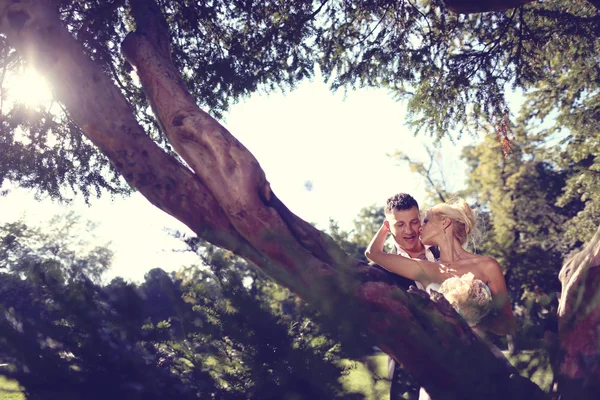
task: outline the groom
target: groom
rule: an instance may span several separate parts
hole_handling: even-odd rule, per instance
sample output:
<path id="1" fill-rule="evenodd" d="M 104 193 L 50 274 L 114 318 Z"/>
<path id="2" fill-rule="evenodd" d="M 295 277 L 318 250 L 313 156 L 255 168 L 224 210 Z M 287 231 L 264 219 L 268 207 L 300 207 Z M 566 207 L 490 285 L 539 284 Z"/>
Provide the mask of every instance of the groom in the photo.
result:
<path id="1" fill-rule="evenodd" d="M 384 223 L 389 230 L 394 240 L 394 253 L 410 258 L 427 260 L 435 262 L 439 254 L 438 248 L 423 245 L 420 240 L 419 233 L 421 222 L 418 203 L 410 194 L 404 193 L 399 193 L 387 199 L 384 211 L 385 217 Z M 424 290 L 420 282 L 415 282 L 418 288 Z"/>
<path id="2" fill-rule="evenodd" d="M 425 246 L 420 242 L 419 233 L 421 223 L 418 203 L 412 196 L 406 193 L 398 193 L 388 199 L 384 210 L 385 216 L 384 224 L 388 227 L 394 241 L 394 253 L 410 258 L 434 261 L 439 257 L 439 250 L 434 247 Z M 391 381 L 390 400 L 401 399 L 405 392 L 409 392 L 409 399 L 417 398 L 419 389 L 413 385 L 409 376 L 397 365 L 391 356 L 388 361 L 388 377 Z M 417 281 L 413 282 L 403 277 L 400 284 L 405 290 L 414 283 L 420 289 L 424 290 L 423 285 Z"/>

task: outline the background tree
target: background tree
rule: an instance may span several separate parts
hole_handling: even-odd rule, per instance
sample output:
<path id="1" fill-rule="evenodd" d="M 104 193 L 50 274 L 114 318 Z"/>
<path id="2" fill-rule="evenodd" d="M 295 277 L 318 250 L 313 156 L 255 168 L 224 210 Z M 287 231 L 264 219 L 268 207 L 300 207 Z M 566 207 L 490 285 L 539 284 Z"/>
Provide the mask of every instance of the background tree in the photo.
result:
<path id="1" fill-rule="evenodd" d="M 192 336 L 193 342 L 205 349 L 204 355 L 196 355 L 214 364 L 214 369 L 241 398 L 271 399 L 291 398 L 363 398 L 360 394 L 345 393 L 339 381 L 342 371 L 339 361 L 342 354 L 350 354 L 341 350 L 339 342 L 333 339 L 314 322 L 315 314 L 296 299 L 291 306 L 292 295 L 249 268 L 246 262 L 225 251 L 210 246 L 202 245 L 201 252 L 205 263 L 210 266 L 210 271 L 194 268 L 188 269 L 182 276 L 185 299 L 192 304 L 200 324 Z M 360 349 L 351 349 L 355 355 Z"/>
<path id="2" fill-rule="evenodd" d="M 56 215 L 48 221 L 48 226 L 44 228 L 37 226 L 27 226 L 22 219 L 15 222 L 7 223 L 0 226 L 0 268 L 4 268 L 11 272 L 27 277 L 38 265 L 45 263 L 47 269 L 55 265 L 56 278 L 65 279 L 83 273 L 95 282 L 99 282 L 103 273 L 107 271 L 112 261 L 113 253 L 108 243 L 98 244 L 93 232 L 97 225 L 91 221 L 82 221 L 80 216 L 71 211 L 67 213 Z"/>
<path id="3" fill-rule="evenodd" d="M 436 151 L 435 146 L 424 145 L 428 158 L 426 161 L 419 161 L 400 151 L 399 150 L 389 156 L 396 159 L 401 163 L 407 163 L 411 171 L 422 177 L 426 184 L 425 189 L 428 197 L 426 201 L 433 204 L 432 205 L 450 200 L 452 196 L 459 196 L 460 193 L 452 191 L 448 182 L 445 176 L 444 168 L 442 164 L 442 157 L 440 153 Z M 421 203 L 420 208 L 424 209 L 428 206 Z"/>
<path id="4" fill-rule="evenodd" d="M 21 241 L 21 251 L 30 256 L 12 260 L 27 264 L 27 268 L 17 268 L 2 274 L 1 296 L 0 355 L 2 374 L 19 381 L 28 399 L 124 398 L 165 398 L 176 394 L 178 398 L 265 399 L 302 399 L 363 398 L 362 394 L 347 392 L 340 380 L 344 373 L 339 343 L 329 338 L 309 317 L 303 304 L 290 313 L 275 305 L 284 303 L 276 295 L 274 284 L 258 274 L 247 263 L 227 252 L 193 240 L 205 263 L 170 275 L 159 269 L 151 269 L 140 286 L 116 278 L 107 285 L 92 283 L 80 269 L 73 276 L 70 258 L 43 260 L 45 250 L 32 241 Z M 55 279 L 57 269 L 67 278 Z M 25 269 L 29 276 L 25 281 L 20 276 Z M 63 251 L 80 246 L 71 243 Z M 68 228 L 62 234 L 69 236 Z"/>

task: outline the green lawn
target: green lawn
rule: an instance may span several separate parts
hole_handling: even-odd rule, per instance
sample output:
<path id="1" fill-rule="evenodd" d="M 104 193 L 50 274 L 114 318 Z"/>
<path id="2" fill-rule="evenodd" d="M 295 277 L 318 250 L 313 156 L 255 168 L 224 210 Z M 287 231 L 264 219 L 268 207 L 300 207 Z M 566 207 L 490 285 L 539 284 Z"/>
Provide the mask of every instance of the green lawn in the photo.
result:
<path id="1" fill-rule="evenodd" d="M 369 357 L 365 363 L 346 361 L 344 365 L 349 369 L 347 375 L 342 378 L 342 384 L 348 393 L 361 393 L 365 395 L 365 400 L 389 400 L 389 382 L 385 379 L 377 379 L 377 376 L 381 378 L 387 378 L 387 355 L 381 354 Z M 547 355 L 543 352 L 539 353 L 535 353 L 531 351 L 523 351 L 508 359 L 519 370 L 522 375 L 529 378 L 540 387 L 543 391 L 549 391 L 552 382 L 553 376 L 548 360 Z M 372 366 L 375 374 L 372 373 L 366 365 L 368 363 Z"/>
<path id="2" fill-rule="evenodd" d="M 547 392 L 550 390 L 553 379 L 553 374 L 546 351 L 522 351 L 511 357 L 508 357 L 508 353 L 504 352 L 511 363 L 519 370 L 520 374 L 530 379 L 535 383 L 543 390 Z"/>
<path id="3" fill-rule="evenodd" d="M 17 382 L 8 380 L 4 376 L 0 376 L 0 400 L 25 400 L 25 396 L 22 394 L 21 389 Z"/>
<path id="4" fill-rule="evenodd" d="M 390 384 L 387 380 L 387 363 L 388 357 L 384 354 L 379 354 L 367 358 L 364 363 L 355 362 L 348 360 L 343 361 L 343 365 L 348 369 L 347 374 L 340 379 L 347 393 L 361 393 L 365 396 L 365 400 L 388 400 Z M 370 365 L 373 371 L 368 370 Z"/>

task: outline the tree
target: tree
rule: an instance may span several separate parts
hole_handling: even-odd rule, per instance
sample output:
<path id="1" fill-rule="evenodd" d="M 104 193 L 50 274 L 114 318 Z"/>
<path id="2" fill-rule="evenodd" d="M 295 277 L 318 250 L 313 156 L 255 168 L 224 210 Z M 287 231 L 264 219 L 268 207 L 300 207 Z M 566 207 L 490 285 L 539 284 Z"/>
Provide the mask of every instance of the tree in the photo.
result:
<path id="1" fill-rule="evenodd" d="M 362 208 L 357 216 L 353 221 L 354 229 L 347 231 L 342 230 L 334 220 L 330 220 L 330 225 L 326 231 L 332 238 L 335 242 L 339 244 L 346 253 L 356 258 L 368 263 L 369 261 L 364 255 L 365 250 L 373 237 L 382 224 L 384 219 L 383 206 L 372 205 L 367 207 Z"/>
<path id="2" fill-rule="evenodd" d="M 189 268 L 173 277 L 158 269 L 151 270 L 139 286 L 116 279 L 106 286 L 91 282 L 83 271 L 70 267 L 71 258 L 44 260 L 45 250 L 32 241 L 22 241 L 20 248 L 27 257 L 10 257 L 14 267 L 11 272 L 1 274 L 0 358 L 2 374 L 19 381 L 28 399 L 131 398 L 171 398 L 195 399 L 209 397 L 226 400 L 249 399 L 362 399 L 362 395 L 345 392 L 339 379 L 345 369 L 340 364 L 339 344 L 305 321 L 307 313 L 299 312 L 291 318 L 270 306 L 276 299 L 268 288 L 273 284 L 260 277 L 243 261 L 228 252 L 205 245 L 202 254 L 205 266 Z M 249 274 L 255 278 L 250 286 L 242 282 Z M 62 272 L 69 279 L 56 279 L 57 271 Z M 2 263 L 11 255 L 5 253 L 0 256 Z M 55 236 L 57 248 L 65 243 Z M 23 270 L 29 279 L 22 279 Z"/>
<path id="3" fill-rule="evenodd" d="M 459 13 L 475 13 L 495 11 L 505 10 L 526 4 L 533 0 L 490 0 L 484 1 L 462 0 L 444 0 L 444 2 L 447 6 L 449 10 Z"/>
<path id="4" fill-rule="evenodd" d="M 185 385 L 182 377 L 170 371 L 170 364 L 163 362 L 164 356 L 162 349 L 153 342 L 158 337 L 144 329 L 134 307 L 136 296 L 132 296 L 129 286 L 115 284 L 107 291 L 91 281 L 82 270 L 76 270 L 68 263 L 76 260 L 44 259 L 44 251 L 33 247 L 24 252 L 30 256 L 10 261 L 16 264 L 15 273 L 3 272 L 1 278 L 0 356 L 3 375 L 19 381 L 28 399 L 66 399 L 139 398 L 156 399 L 174 396 L 184 399 L 195 399 L 199 393 L 208 396 L 219 392 L 216 384 L 209 374 L 198 371 L 194 385 Z M 27 274 L 27 280 L 20 277 L 24 270 Z M 37 252 L 41 252 L 40 257 L 34 257 Z"/>
<path id="5" fill-rule="evenodd" d="M 113 168 L 154 204 L 187 224 L 196 234 L 253 262 L 273 278 L 319 307 L 330 318 L 338 318 L 354 336 L 365 335 L 408 368 L 435 398 L 541 397 L 527 380 L 519 379 L 480 342 L 441 297 L 432 302 L 417 295 L 409 295 L 388 283 L 383 275 L 343 253 L 331 239 L 291 213 L 272 191 L 257 161 L 233 136 L 197 106 L 193 83 L 184 79 L 195 76 L 175 42 L 171 56 L 169 26 L 155 2 L 131 0 L 125 9 L 120 1 L 105 4 L 61 1 L 56 3 L 5 0 L 0 2 L 0 31 L 26 60 L 46 72 L 58 101 L 66 108 L 69 118 L 111 162 Z M 548 39 L 547 21 L 561 22 L 549 25 L 559 33 L 594 29 L 595 19 L 582 17 L 577 13 L 563 15 L 538 5 L 499 14 L 482 14 L 472 19 L 445 13 L 434 3 L 425 5 L 424 12 L 410 2 L 368 3 L 362 6 L 347 2 L 324 3 L 290 2 L 288 8 L 271 13 L 278 4 L 268 2 L 260 10 L 270 15 L 256 23 L 251 2 L 241 4 L 250 10 L 217 35 L 229 39 L 224 47 L 228 55 L 243 53 L 242 39 L 234 34 L 236 25 L 266 26 L 257 42 L 251 41 L 266 72 L 273 74 L 275 82 L 293 82 L 310 71 L 310 48 L 305 44 L 314 42 L 323 51 L 320 64 L 327 75 L 337 73 L 336 86 L 363 83 L 387 86 L 403 94 L 415 89 L 410 104 L 417 121 L 439 135 L 471 118 L 496 120 L 500 126 L 506 126 L 504 85 L 514 80 L 519 86 L 537 81 L 547 72 L 534 64 L 536 58 L 550 53 L 531 44 Z M 122 45 L 124 55 L 137 72 L 146 97 L 169 144 L 166 153 L 142 129 L 151 126 L 136 109 L 140 91 L 129 93 L 114 71 L 111 79 L 102 69 L 114 70 L 110 57 L 130 23 L 125 10 L 135 23 L 135 32 L 128 33 Z M 219 9 L 198 7 L 204 14 L 195 13 L 185 2 L 160 2 L 172 17 L 174 33 L 181 25 L 202 26 L 193 17 L 209 15 L 214 20 Z M 203 81 L 205 102 L 236 92 L 235 82 L 246 83 L 238 93 L 255 88 L 257 80 L 233 77 L 230 89 L 219 81 Z M 245 70 L 234 63 L 220 70 L 226 78 L 239 70 L 242 78 L 250 76 L 257 68 Z M 466 38 L 464 51 L 454 53 L 454 31 Z M 197 54 L 198 40 L 202 35 L 186 38 L 192 54 Z M 281 70 L 267 62 L 273 58 L 282 60 L 281 53 L 288 55 Z M 572 364 L 576 375 L 590 373 Z M 65 28 L 58 11 L 66 11 Z M 108 20 L 110 36 L 102 36 Z M 172 156 L 173 149 L 187 165 Z M 588 5 L 580 13 L 592 14 Z M 314 18 L 322 12 L 324 21 Z"/>
<path id="6" fill-rule="evenodd" d="M 539 348 L 545 331 L 557 332 L 556 320 L 557 292 L 561 291 L 558 275 L 564 257 L 574 248 L 573 243 L 567 243 L 564 238 L 564 223 L 582 208 L 580 203 L 564 208 L 556 206 L 556 202 L 565 183 L 565 173 L 553 168 L 536 154 L 544 142 L 536 139 L 523 140 L 523 131 L 518 129 L 510 156 L 504 157 L 500 151 L 500 145 L 493 137 L 487 137 L 478 145 L 465 148 L 463 156 L 469 166 L 466 194 L 477 204 L 479 212 L 485 222 L 482 230 L 484 234 L 476 249 L 483 254 L 488 254 L 496 258 L 504 269 L 507 284 L 520 325 L 517 336 L 520 348 Z"/>
<path id="7" fill-rule="evenodd" d="M 349 354 L 340 349 L 339 343 L 315 324 L 315 313 L 301 306 L 291 308 L 286 304 L 289 294 L 250 267 L 244 260 L 195 238 L 187 240 L 201 255 L 206 268 L 190 267 L 177 274 L 187 303 L 193 306 L 194 313 L 186 320 L 197 321 L 187 332 L 192 348 L 200 349 L 184 356 L 196 363 L 213 365 L 212 370 L 226 381 L 228 389 L 242 398 L 267 399 L 314 399 L 349 398 L 361 399 L 363 395 L 347 393 L 343 390 L 339 381 L 342 371 L 339 361 L 342 354 Z M 359 349 L 353 348 L 355 354 Z"/>
<path id="8" fill-rule="evenodd" d="M 93 231 L 97 225 L 91 221 L 81 221 L 81 217 L 73 212 L 56 215 L 49 220 L 47 227 L 35 226 L 27 226 L 23 220 L 4 224 L 0 226 L 0 268 L 4 268 L 9 272 L 18 273 L 23 277 L 28 277 L 38 265 L 45 264 L 49 268 L 53 266 L 55 278 L 62 280 L 67 280 L 82 273 L 89 277 L 93 282 L 99 282 L 103 273 L 107 271 L 112 261 L 113 253 L 109 243 L 101 245 L 94 243 Z"/>
<path id="9" fill-rule="evenodd" d="M 427 183 L 426 188 L 427 194 L 433 203 L 442 202 L 446 202 L 451 196 L 451 192 L 448 187 L 448 183 L 444 175 L 443 168 L 441 164 L 441 155 L 433 150 L 435 149 L 426 145 L 424 146 L 429 158 L 426 163 L 424 162 L 411 159 L 410 156 L 400 151 L 396 151 L 391 157 L 396 158 L 400 161 L 408 164 L 411 171 L 421 176 Z"/>

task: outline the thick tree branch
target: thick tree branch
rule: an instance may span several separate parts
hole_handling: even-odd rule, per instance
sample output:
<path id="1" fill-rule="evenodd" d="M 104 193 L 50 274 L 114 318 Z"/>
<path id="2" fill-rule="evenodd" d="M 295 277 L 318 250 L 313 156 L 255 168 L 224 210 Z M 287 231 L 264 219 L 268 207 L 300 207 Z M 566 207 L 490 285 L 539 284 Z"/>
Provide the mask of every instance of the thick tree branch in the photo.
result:
<path id="1" fill-rule="evenodd" d="M 595 8 L 600 9 L 600 0 L 588 0 L 589 3 L 592 4 Z"/>
<path id="2" fill-rule="evenodd" d="M 524 5 L 533 1 L 534 0 L 442 0 L 446 7 L 451 11 L 464 14 L 497 11 L 503 11 Z"/>
<path id="3" fill-rule="evenodd" d="M 11 42 L 30 63 L 47 76 L 56 99 L 65 105 L 71 117 L 99 149 L 108 157 L 130 185 L 136 188 L 156 206 L 179 219 L 186 220 L 198 230 L 204 231 L 204 227 L 221 227 L 222 229 L 202 232 L 225 246 L 240 242 L 240 238 L 230 226 L 229 221 L 218 204 L 194 174 L 158 147 L 146 134 L 136 121 L 129 104 L 112 82 L 84 53 L 81 47 L 60 23 L 56 9 L 34 5 L 30 2 L 4 1 L 0 3 L 0 27 L 9 36 Z M 82 91 L 93 95 L 81 97 Z"/>
<path id="4" fill-rule="evenodd" d="M 598 328 L 600 324 L 600 227 L 590 242 L 578 253 L 566 262 L 561 270 L 559 277 L 562 284 L 562 291 L 558 309 L 560 344 L 562 357 L 558 366 L 558 379 L 560 392 L 567 398 L 591 398 L 600 392 L 600 355 L 597 350 L 600 342 L 600 332 Z"/>
<path id="5" fill-rule="evenodd" d="M 179 73 L 172 63 L 168 49 L 168 29 L 153 29 L 165 26 L 164 19 L 154 3 L 140 0 L 131 2 L 138 29 L 127 37 L 122 45 L 123 51 L 128 60 L 136 69 L 153 110 L 163 130 L 172 146 L 200 178 L 220 204 L 239 233 L 261 251 L 272 254 L 280 251 L 280 246 L 272 238 L 290 238 L 284 254 L 278 254 L 276 258 L 286 257 L 286 263 L 298 273 L 306 268 L 306 250 L 317 256 L 313 260 L 315 268 L 325 268 L 334 261 L 349 265 L 355 263 L 337 248 L 329 238 L 322 234 L 314 236 L 314 228 L 288 211 L 271 191 L 270 186 L 258 162 L 250 152 L 218 122 L 197 107 L 195 99 L 190 95 Z M 302 260 L 299 265 L 295 260 Z"/>

